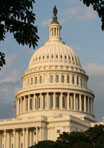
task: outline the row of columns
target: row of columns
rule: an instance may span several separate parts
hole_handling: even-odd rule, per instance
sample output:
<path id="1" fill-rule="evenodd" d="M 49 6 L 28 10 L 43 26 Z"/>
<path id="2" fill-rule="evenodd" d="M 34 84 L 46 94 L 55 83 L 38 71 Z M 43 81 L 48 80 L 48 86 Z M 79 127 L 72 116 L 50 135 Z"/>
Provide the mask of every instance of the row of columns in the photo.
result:
<path id="1" fill-rule="evenodd" d="M 45 132 L 46 128 L 40 127 L 41 128 L 37 127 L 36 128 L 32 127 L 34 128 L 26 128 L 20 129 L 8 130 L 0 131 L 0 148 L 27 148 L 38 143 L 38 141 L 46 140 L 45 137 L 46 139 Z M 22 133 L 22 137 L 21 135 Z"/>
<path id="2" fill-rule="evenodd" d="M 62 109 L 67 110 L 80 111 L 89 113 L 93 114 L 93 99 L 92 97 L 80 94 L 70 93 L 39 93 L 41 94 L 37 93 L 35 94 L 27 95 L 23 97 L 17 98 L 17 114 L 23 113 L 31 111 L 40 110 L 55 110 L 57 109 L 64 110 Z M 51 99 L 52 97 L 52 101 Z"/>
<path id="3" fill-rule="evenodd" d="M 53 27 L 55 28 L 50 28 L 50 37 L 57 36 L 55 37 L 60 37 L 60 28 L 58 27 Z"/>
<path id="4" fill-rule="evenodd" d="M 79 85 L 78 86 L 87 88 L 87 80 L 83 77 L 78 75 L 74 75 L 62 74 L 61 75 L 57 74 L 53 75 L 52 74 L 50 75 L 46 75 L 33 77 L 29 79 L 23 80 L 23 88 L 30 86 L 37 85 L 35 84 L 50 83 L 63 83 L 75 85 Z M 57 75 L 59 79 L 58 81 L 56 80 L 57 78 L 56 79 Z M 51 80 L 51 75 L 53 78 L 53 80 Z M 62 80 L 62 78 L 64 75 L 64 80 Z M 69 81 L 68 79 L 69 77 Z"/>

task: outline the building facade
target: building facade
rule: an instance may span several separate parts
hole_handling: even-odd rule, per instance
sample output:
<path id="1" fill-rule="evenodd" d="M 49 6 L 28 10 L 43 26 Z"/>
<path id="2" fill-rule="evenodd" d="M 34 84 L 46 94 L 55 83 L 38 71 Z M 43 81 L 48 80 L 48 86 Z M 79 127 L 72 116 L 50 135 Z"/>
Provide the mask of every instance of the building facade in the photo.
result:
<path id="1" fill-rule="evenodd" d="M 38 49 L 33 55 L 30 61 L 28 68 L 24 73 L 22 77 L 23 85 L 22 89 L 16 93 L 16 117 L 11 119 L 6 119 L 0 120 L 0 148 L 27 148 L 41 141 L 46 140 L 56 140 L 59 135 L 64 132 L 79 131 L 84 131 L 88 129 L 95 120 L 93 111 L 94 95 L 92 91 L 87 87 L 88 76 L 82 67 L 79 59 L 75 51 L 64 43 L 61 38 L 61 27 L 57 19 L 57 10 L 54 6 L 53 13 L 53 18 L 51 23 L 49 26 L 49 38 L 45 45 Z"/>

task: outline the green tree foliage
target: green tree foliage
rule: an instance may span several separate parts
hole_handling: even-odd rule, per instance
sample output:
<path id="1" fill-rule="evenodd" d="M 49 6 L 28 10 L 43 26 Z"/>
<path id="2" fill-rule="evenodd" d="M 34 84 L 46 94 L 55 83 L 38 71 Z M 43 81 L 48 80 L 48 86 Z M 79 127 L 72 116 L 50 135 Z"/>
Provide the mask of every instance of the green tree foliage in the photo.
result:
<path id="1" fill-rule="evenodd" d="M 37 47 L 37 43 L 39 38 L 37 34 L 38 31 L 36 26 L 34 26 L 35 22 L 35 13 L 33 13 L 33 5 L 35 2 L 35 0 L 0 0 L 0 41 L 5 39 L 5 36 L 7 32 L 9 32 L 13 34 L 13 36 L 19 44 L 25 45 L 29 45 L 30 48 L 32 45 L 34 49 L 36 45 Z M 2 67 L 5 63 L 5 54 L 0 52 L 0 67 Z"/>
<path id="2" fill-rule="evenodd" d="M 29 148 L 104 148 L 104 125 L 97 125 L 94 127 L 92 127 L 87 130 L 88 131 L 82 132 L 77 132 L 65 133 L 65 132 L 59 136 L 59 137 L 56 142 L 50 141 L 42 141 L 35 145 Z"/>
<path id="3" fill-rule="evenodd" d="M 102 24 L 101 27 L 104 32 L 104 0 L 81 0 L 79 1 L 83 1 L 84 4 L 89 7 L 91 5 L 92 5 L 94 10 L 97 11 L 99 18 L 101 18 L 101 19 Z"/>

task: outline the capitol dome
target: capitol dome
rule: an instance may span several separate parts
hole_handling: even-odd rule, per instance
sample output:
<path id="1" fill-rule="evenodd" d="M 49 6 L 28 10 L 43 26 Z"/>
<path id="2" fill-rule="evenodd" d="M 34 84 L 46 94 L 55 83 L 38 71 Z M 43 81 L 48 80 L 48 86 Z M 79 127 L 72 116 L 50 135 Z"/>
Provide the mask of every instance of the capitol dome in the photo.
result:
<path id="1" fill-rule="evenodd" d="M 23 88 L 19 91 L 18 91 L 16 95 L 17 105 L 17 111 L 16 116 L 17 118 L 22 117 L 32 117 L 36 115 L 51 116 L 54 114 L 72 115 L 78 117 L 83 120 L 86 118 L 86 120 L 90 121 L 94 121 L 93 106 L 94 99 L 94 95 L 92 91 L 88 89 L 87 85 L 88 77 L 82 67 L 80 63 L 80 61 L 75 51 L 64 43 L 61 38 L 61 27 L 58 21 L 57 20 L 57 10 L 55 6 L 53 13 L 53 19 L 50 25 L 49 26 L 49 38 L 45 45 L 38 49 L 33 55 L 30 61 L 28 68 L 22 77 L 23 84 Z"/>

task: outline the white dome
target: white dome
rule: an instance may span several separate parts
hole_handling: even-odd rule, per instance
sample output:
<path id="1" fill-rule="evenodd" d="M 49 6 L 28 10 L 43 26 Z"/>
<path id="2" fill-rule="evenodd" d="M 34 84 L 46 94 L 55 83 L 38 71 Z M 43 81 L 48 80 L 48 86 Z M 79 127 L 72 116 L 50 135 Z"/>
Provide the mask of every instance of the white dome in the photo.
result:
<path id="1" fill-rule="evenodd" d="M 33 68 L 33 67 L 37 66 L 38 63 L 40 65 L 44 63 L 48 64 L 55 63 L 53 64 L 59 63 L 63 65 L 64 64 L 72 65 L 77 67 L 81 67 L 80 62 L 80 61 L 77 55 L 73 50 L 73 49 L 63 43 L 59 42 L 55 42 L 55 41 L 51 43 L 48 43 L 47 45 L 47 43 L 36 51 L 33 55 L 31 59 L 29 64 L 29 68 Z"/>
<path id="2" fill-rule="evenodd" d="M 92 120 L 94 119 L 93 110 L 93 105 L 94 95 L 92 91 L 87 88 L 87 85 L 88 77 L 85 72 L 81 66 L 80 61 L 77 55 L 73 49 L 66 45 L 65 44 L 61 39 L 61 37 L 60 33 L 61 27 L 57 20 L 57 16 L 55 15 L 54 14 L 52 23 L 49 26 L 49 39 L 45 44 L 45 45 L 38 49 L 33 55 L 30 61 L 28 69 L 27 69 L 22 77 L 23 84 L 23 88 L 19 91 L 18 92 L 16 96 L 18 104 L 17 105 L 17 116 L 20 117 L 24 117 L 37 115 L 41 115 L 50 116 L 56 113 L 56 114 L 59 113 L 71 115 L 78 116 L 82 119 L 82 116 L 88 118 L 88 120 Z"/>

